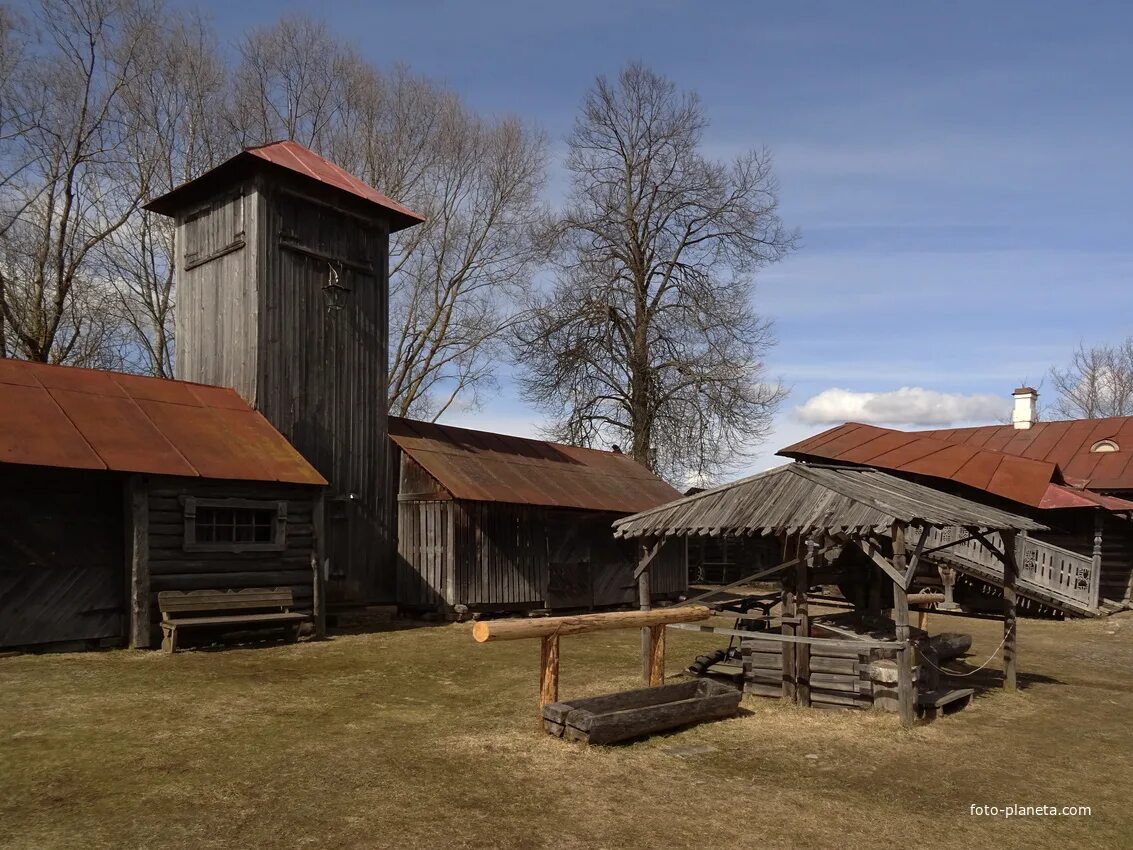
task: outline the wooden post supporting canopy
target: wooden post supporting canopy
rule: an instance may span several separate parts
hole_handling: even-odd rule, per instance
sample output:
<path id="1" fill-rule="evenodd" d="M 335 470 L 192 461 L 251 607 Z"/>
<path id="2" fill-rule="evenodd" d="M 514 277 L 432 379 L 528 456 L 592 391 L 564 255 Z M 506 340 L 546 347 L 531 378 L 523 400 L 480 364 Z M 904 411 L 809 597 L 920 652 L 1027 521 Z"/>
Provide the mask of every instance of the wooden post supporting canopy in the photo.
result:
<path id="1" fill-rule="evenodd" d="M 810 637 L 807 594 L 810 570 L 815 567 L 817 547 L 815 540 L 808 536 L 806 543 L 806 558 L 796 567 L 795 586 L 795 604 L 798 621 L 796 625 L 796 635 Z M 805 642 L 796 646 L 795 668 L 796 698 L 800 705 L 809 707 L 811 703 L 810 694 L 810 645 Z"/>
<path id="2" fill-rule="evenodd" d="M 1006 691 L 1015 691 L 1017 687 L 1016 609 L 1017 599 L 1016 583 L 1018 575 L 1018 566 L 1016 558 L 1016 533 L 1011 531 L 1002 531 L 1001 535 L 1004 546 L 1002 557 L 1004 579 L 1003 583 L 1004 601 L 1004 632 L 1003 655 L 1004 687 Z"/>
<path id="3" fill-rule="evenodd" d="M 795 569 L 785 573 L 782 580 L 782 594 L 780 606 L 782 635 L 790 637 L 796 636 L 795 626 L 796 608 L 796 590 L 798 571 L 797 565 Z M 793 702 L 797 700 L 796 672 L 797 645 L 793 642 L 782 643 L 782 664 L 783 698 Z M 800 538 L 796 538 L 796 546 L 801 543 Z M 805 563 L 801 559 L 798 563 Z"/>
<path id="4" fill-rule="evenodd" d="M 638 583 L 638 598 L 640 611 L 648 611 L 651 607 L 651 593 L 650 564 L 659 552 L 664 539 L 648 538 L 641 543 L 639 561 L 636 571 Z M 643 682 L 651 685 L 651 672 L 654 653 L 654 639 L 649 627 L 641 627 L 641 661 Z"/>
<path id="5" fill-rule="evenodd" d="M 904 584 L 904 575 L 906 567 L 906 552 L 905 529 L 903 523 L 895 522 L 892 528 L 893 552 L 892 566 L 901 577 L 902 581 L 895 581 L 893 589 L 894 603 L 893 615 L 896 628 L 896 638 L 899 645 L 898 654 L 898 698 L 900 718 L 903 726 L 912 726 L 915 720 L 914 687 L 912 676 L 912 667 L 913 655 L 910 638 L 908 594 Z"/>

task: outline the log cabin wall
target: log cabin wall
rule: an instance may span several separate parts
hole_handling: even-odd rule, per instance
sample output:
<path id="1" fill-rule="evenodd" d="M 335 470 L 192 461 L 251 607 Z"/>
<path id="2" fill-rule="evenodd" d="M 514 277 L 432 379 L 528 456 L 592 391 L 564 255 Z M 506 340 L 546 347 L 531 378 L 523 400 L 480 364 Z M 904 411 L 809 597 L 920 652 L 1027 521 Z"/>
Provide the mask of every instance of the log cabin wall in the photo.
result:
<path id="1" fill-rule="evenodd" d="M 387 483 L 386 392 L 388 321 L 388 222 L 370 206 L 325 190 L 304 179 L 274 172 L 255 175 L 215 193 L 209 201 L 177 214 L 178 240 L 177 377 L 232 387 L 265 416 L 330 483 L 326 496 L 328 595 L 330 603 L 355 604 L 393 601 L 397 579 L 393 568 Z"/>
<path id="2" fill-rule="evenodd" d="M 151 640 L 156 636 L 160 615 L 156 594 L 168 590 L 237 590 L 255 587 L 286 587 L 292 591 L 297 610 L 313 610 L 313 581 L 312 558 L 317 555 L 317 515 L 319 488 L 294 485 L 176 478 L 154 477 L 135 479 L 144 495 L 146 535 L 146 564 L 149 580 L 147 603 Z M 199 513 L 199 503 L 210 504 L 257 505 L 264 509 L 276 509 L 284 516 L 281 546 L 271 551 L 239 551 L 225 550 L 187 551 L 186 510 L 190 499 Z"/>

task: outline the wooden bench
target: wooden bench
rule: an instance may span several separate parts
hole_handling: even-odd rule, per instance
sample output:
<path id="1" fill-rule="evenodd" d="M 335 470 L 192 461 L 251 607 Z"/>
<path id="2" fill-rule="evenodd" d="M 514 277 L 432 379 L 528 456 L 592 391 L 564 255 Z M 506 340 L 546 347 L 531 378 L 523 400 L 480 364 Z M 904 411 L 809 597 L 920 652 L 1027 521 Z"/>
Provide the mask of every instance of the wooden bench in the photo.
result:
<path id="1" fill-rule="evenodd" d="M 160 623 L 163 634 L 162 649 L 170 654 L 176 651 L 179 630 L 198 627 L 214 627 L 232 625 L 246 625 L 256 627 L 282 627 L 290 641 L 297 641 L 301 624 L 311 619 L 310 615 L 290 610 L 294 604 L 292 590 L 285 588 L 255 588 L 236 591 L 205 590 L 187 591 L 163 591 L 157 595 L 162 618 Z"/>

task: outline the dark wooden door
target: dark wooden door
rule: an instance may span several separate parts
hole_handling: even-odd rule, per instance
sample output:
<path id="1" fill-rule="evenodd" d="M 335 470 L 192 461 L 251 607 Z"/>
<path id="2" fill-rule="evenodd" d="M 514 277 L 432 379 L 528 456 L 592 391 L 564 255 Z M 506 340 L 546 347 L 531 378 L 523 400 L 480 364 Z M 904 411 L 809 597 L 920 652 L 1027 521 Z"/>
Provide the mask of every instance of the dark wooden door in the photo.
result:
<path id="1" fill-rule="evenodd" d="M 548 608 L 588 608 L 594 605 L 593 586 L 591 575 L 591 551 L 587 525 L 582 517 L 567 515 L 555 516 L 548 514 L 549 560 L 544 598 Z"/>
<path id="2" fill-rule="evenodd" d="M 0 567 L 0 647 L 26 646 L 60 642 L 125 638 L 126 631 L 126 569 L 122 479 L 107 473 L 54 470 L 0 464 Z"/>

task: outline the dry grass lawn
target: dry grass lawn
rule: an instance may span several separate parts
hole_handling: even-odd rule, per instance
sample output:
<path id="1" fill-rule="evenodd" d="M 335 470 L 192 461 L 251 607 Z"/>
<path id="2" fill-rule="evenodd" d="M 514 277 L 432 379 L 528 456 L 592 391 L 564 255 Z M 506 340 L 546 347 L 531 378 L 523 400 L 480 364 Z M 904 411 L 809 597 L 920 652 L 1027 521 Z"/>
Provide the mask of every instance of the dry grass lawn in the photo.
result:
<path id="1" fill-rule="evenodd" d="M 338 636 L 328 642 L 178 653 L 114 652 L 0 658 L 0 846 L 15 848 L 505 847 L 934 848 L 1132 847 L 1133 839 L 1133 617 L 1091 622 L 1020 622 L 1020 658 L 1024 689 L 1014 696 L 990 689 L 963 713 L 904 732 L 891 715 L 818 712 L 750 698 L 742 717 L 616 748 L 588 749 L 545 736 L 534 730 L 537 642 L 473 644 L 466 624 Z M 563 639 L 563 697 L 633 687 L 638 635 L 615 632 Z M 1091 805 L 1090 817 L 991 818 L 970 816 L 970 805 Z M 930 628 L 973 630 L 977 664 L 998 644 L 999 623 L 939 618 Z M 698 634 L 676 633 L 669 636 L 670 669 L 678 669 L 716 642 Z"/>

